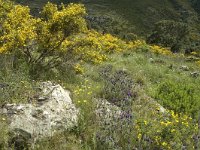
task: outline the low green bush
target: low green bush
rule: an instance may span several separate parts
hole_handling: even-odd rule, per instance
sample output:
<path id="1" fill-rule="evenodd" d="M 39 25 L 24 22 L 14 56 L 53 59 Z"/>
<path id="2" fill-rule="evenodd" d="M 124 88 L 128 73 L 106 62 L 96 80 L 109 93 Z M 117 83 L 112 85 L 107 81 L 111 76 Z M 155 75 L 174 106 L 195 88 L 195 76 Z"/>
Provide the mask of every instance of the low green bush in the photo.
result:
<path id="1" fill-rule="evenodd" d="M 173 110 L 178 113 L 184 113 L 189 115 L 197 119 L 200 108 L 200 103 L 199 98 L 200 96 L 199 89 L 196 84 L 190 83 L 178 82 L 166 81 L 159 85 L 155 94 L 155 98 L 158 99 L 159 103 L 165 107 L 166 108 Z"/>

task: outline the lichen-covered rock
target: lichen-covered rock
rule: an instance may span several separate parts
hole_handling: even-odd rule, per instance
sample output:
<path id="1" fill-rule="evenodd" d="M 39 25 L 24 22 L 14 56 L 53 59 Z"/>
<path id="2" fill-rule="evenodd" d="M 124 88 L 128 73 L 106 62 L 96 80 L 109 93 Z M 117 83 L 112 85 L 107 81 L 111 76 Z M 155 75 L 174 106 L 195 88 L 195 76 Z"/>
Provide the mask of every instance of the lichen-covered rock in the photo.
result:
<path id="1" fill-rule="evenodd" d="M 195 71 L 196 72 L 192 72 L 190 73 L 191 77 L 197 78 L 200 74 L 199 72 Z"/>
<path id="2" fill-rule="evenodd" d="M 18 139 L 17 141 L 15 140 L 14 143 L 19 142 L 19 136 L 23 139 L 34 141 L 41 138 L 46 137 L 52 136 L 56 132 L 65 130 L 73 127 L 77 125 L 79 111 L 72 102 L 70 95 L 69 97 L 70 92 L 64 89 L 59 85 L 56 85 L 50 82 L 42 83 L 40 88 L 42 93 L 35 97 L 35 99 L 31 99 L 29 104 L 8 104 L 4 106 L 0 112 L 7 115 L 10 122 L 9 124 L 9 128 L 13 133 L 14 136 L 12 140 Z M 26 133 L 26 136 L 23 134 Z"/>
<path id="3" fill-rule="evenodd" d="M 184 71 L 189 71 L 190 70 L 188 66 L 183 65 L 179 67 L 181 68 L 180 69 Z"/>
<path id="4" fill-rule="evenodd" d="M 104 124 L 111 122 L 113 122 L 113 120 L 116 120 L 120 118 L 122 113 L 122 110 L 117 106 L 113 104 L 112 104 L 106 100 L 102 99 L 97 99 L 95 100 L 96 104 L 96 108 L 95 112 L 98 118 L 96 119 L 99 119 L 100 123 L 106 123 Z"/>

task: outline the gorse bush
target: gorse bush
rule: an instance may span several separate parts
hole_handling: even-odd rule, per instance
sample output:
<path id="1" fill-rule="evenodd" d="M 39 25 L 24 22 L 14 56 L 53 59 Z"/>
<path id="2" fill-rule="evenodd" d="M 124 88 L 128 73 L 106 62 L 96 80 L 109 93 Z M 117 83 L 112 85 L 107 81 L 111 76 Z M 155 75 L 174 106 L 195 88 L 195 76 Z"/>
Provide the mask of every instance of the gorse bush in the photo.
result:
<path id="1" fill-rule="evenodd" d="M 27 7 L 19 5 L 10 5 L 9 9 L 4 8 L 8 5 L 5 0 L 1 5 L 2 12 L 5 12 L 2 10 L 6 9 L 5 17 L 0 21 L 1 27 L 1 31 L 0 42 L 1 46 L 0 49 L 0 53 L 12 53 L 16 56 L 23 57 L 30 66 L 30 70 L 37 74 L 37 69 L 40 68 L 47 70 L 56 66 L 61 62 L 61 58 L 67 55 L 67 50 L 63 51 L 63 46 L 61 50 L 62 42 L 69 36 L 77 33 L 86 31 L 86 23 L 84 18 L 83 18 L 86 14 L 84 6 L 80 4 L 70 4 L 67 6 L 62 5 L 59 7 L 56 5 L 49 3 L 45 5 L 41 13 L 41 18 L 35 18 L 30 15 L 30 9 Z"/>
<path id="2" fill-rule="evenodd" d="M 61 47 L 64 51 L 67 48 L 70 53 L 73 54 L 74 52 L 74 60 L 82 60 L 84 61 L 93 63 L 98 64 L 106 60 L 107 58 L 107 54 L 110 54 L 116 52 L 122 52 L 128 49 L 128 44 L 122 40 L 109 34 L 102 34 L 92 30 L 88 31 L 83 33 L 77 34 L 68 38 L 62 43 Z"/>
<path id="3" fill-rule="evenodd" d="M 129 41 L 128 46 L 130 49 L 134 49 L 136 51 L 147 52 L 151 52 L 156 54 L 167 55 L 172 55 L 172 51 L 171 53 L 170 49 L 166 48 L 156 45 L 148 45 L 145 41 L 141 40 L 136 40 L 134 41 Z"/>
<path id="4" fill-rule="evenodd" d="M 169 49 L 161 47 L 161 46 L 154 45 L 149 47 L 151 48 L 150 51 L 156 54 L 170 55 L 172 55 L 172 53 Z"/>
<path id="5" fill-rule="evenodd" d="M 0 24 L 2 24 L 2 23 L 6 17 L 8 11 L 10 11 L 11 7 L 12 9 L 13 3 L 11 1 L 7 0 L 0 0 Z M 1 27 L 0 30 L 1 32 Z"/>
<path id="6" fill-rule="evenodd" d="M 30 72 L 33 74 L 39 74 L 39 70 L 43 70 L 46 71 L 59 65 L 63 62 L 73 62 L 83 60 L 88 62 L 99 63 L 103 61 L 107 58 L 105 54 L 109 54 L 115 52 L 121 52 L 130 48 L 129 44 L 109 34 L 103 34 L 93 31 L 88 30 L 84 16 L 86 15 L 86 11 L 83 5 L 79 4 L 70 4 L 66 6 L 63 4 L 60 6 L 51 3 L 47 3 L 42 10 L 39 18 L 35 18 L 30 15 L 30 9 L 27 7 L 19 5 L 10 4 L 9 1 L 4 1 L 1 4 L 1 12 L 2 18 L 0 23 L 1 27 L 0 42 L 0 53 L 12 53 L 15 57 L 25 59 L 30 67 Z"/>
<path id="7" fill-rule="evenodd" d="M 156 92 L 155 97 L 155 98 L 159 100 L 157 101 L 165 107 L 169 109 L 173 110 L 178 113 L 184 113 L 196 118 L 197 119 L 200 108 L 199 96 L 199 88 L 197 87 L 193 84 L 192 83 L 190 84 L 182 82 L 182 83 L 171 82 L 167 81 L 160 84 Z"/>

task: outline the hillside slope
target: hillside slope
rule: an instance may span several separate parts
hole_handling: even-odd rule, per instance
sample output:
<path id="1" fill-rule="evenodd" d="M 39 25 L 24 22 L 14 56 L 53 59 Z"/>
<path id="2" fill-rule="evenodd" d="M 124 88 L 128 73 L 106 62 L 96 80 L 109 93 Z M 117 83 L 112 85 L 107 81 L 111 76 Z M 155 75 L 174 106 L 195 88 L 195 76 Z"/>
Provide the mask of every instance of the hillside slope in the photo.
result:
<path id="1" fill-rule="evenodd" d="M 192 3 L 188 0 L 161 0 L 163 1 L 157 0 L 122 0 L 124 1 L 118 0 L 98 0 L 94 1 L 90 0 L 58 0 L 60 1 L 54 0 L 49 1 L 57 3 L 64 2 L 62 3 L 76 2 L 80 2 L 85 4 L 88 9 L 88 14 L 92 16 L 105 17 L 110 16 L 110 12 L 113 12 L 114 15 L 112 17 L 117 19 L 122 18 L 128 22 L 132 25 L 131 31 L 128 32 L 133 32 L 140 35 L 147 35 L 151 30 L 155 23 L 161 20 L 174 20 L 178 21 L 185 22 L 196 25 L 198 21 L 198 15 L 193 6 L 196 7 L 198 2 Z M 31 7 L 33 12 L 37 14 L 40 9 L 48 0 L 31 0 L 33 1 L 25 0 L 18 0 L 16 1 Z M 106 26 L 103 24 L 99 24 L 99 26 Z M 122 22 L 124 21 L 119 21 Z"/>

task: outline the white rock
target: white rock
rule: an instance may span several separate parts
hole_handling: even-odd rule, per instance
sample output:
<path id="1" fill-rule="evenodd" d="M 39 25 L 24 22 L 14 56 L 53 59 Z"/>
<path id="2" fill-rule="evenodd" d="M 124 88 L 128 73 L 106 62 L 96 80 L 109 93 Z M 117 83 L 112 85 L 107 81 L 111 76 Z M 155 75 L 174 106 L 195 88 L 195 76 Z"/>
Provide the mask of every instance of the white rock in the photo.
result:
<path id="1" fill-rule="evenodd" d="M 8 117 L 11 123 L 9 124 L 9 128 L 12 130 L 19 129 L 31 135 L 32 139 L 36 140 L 45 137 L 53 136 L 52 135 L 59 130 L 59 131 L 63 131 L 67 129 L 71 128 L 77 125 L 79 111 L 72 102 L 70 95 L 69 97 L 70 92 L 64 89 L 59 85 L 55 85 L 50 82 L 43 82 L 41 85 L 43 100 L 41 104 L 41 98 L 36 105 L 36 106 L 32 104 L 18 104 L 20 105 L 12 104 L 7 104 L 3 109 L 5 110 L 0 112 L 5 112 L 5 113 L 18 111 L 15 113 L 9 114 Z"/>

